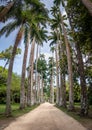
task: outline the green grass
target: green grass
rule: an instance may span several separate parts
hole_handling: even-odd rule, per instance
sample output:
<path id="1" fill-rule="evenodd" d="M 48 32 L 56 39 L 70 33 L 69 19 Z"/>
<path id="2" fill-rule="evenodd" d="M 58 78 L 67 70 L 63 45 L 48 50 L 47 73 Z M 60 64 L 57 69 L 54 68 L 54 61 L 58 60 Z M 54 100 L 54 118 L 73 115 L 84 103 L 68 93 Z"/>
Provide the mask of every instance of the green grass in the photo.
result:
<path id="1" fill-rule="evenodd" d="M 67 109 L 62 107 L 56 106 L 58 108 L 68 115 L 79 121 L 80 120 L 80 116 L 78 114 L 78 110 L 77 113 L 73 111 L 72 112 L 67 110 Z"/>
<path id="2" fill-rule="evenodd" d="M 30 106 L 32 107 L 26 107 L 25 109 L 21 110 L 19 108 L 19 104 L 12 104 L 12 117 L 17 117 L 29 112 L 30 111 L 36 108 L 38 105 Z M 6 118 L 4 114 L 5 112 L 5 105 L 4 104 L 0 104 L 0 119 L 2 119 Z"/>
<path id="3" fill-rule="evenodd" d="M 67 110 L 67 109 L 62 107 L 56 106 L 57 108 L 61 110 L 65 113 L 73 118 L 79 122 L 85 127 L 89 130 L 92 130 L 92 104 L 90 107 L 89 112 L 89 116 L 85 117 L 81 117 L 79 114 L 80 110 L 80 104 L 79 103 L 75 103 L 75 111 L 71 111 L 73 112 Z"/>

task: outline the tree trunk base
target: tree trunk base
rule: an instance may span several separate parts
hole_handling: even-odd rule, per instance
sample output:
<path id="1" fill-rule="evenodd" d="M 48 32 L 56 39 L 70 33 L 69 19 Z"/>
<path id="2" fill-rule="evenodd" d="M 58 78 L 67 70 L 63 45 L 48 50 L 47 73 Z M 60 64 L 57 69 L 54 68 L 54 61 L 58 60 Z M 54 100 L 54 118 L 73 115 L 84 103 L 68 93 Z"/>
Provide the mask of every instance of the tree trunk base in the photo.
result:
<path id="1" fill-rule="evenodd" d="M 81 116 L 83 117 L 88 116 L 88 110 L 82 109 L 81 108 L 80 115 Z"/>
<path id="2" fill-rule="evenodd" d="M 68 106 L 68 111 L 76 112 L 75 111 L 75 107 L 73 106 Z"/>

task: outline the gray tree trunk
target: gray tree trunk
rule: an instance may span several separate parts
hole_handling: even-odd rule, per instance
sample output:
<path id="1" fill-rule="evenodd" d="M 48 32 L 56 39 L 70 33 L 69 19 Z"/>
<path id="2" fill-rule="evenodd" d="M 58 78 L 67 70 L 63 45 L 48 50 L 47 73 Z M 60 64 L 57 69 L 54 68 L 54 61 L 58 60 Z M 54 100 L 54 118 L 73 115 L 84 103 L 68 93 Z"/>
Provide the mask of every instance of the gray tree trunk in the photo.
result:
<path id="1" fill-rule="evenodd" d="M 11 116 L 11 86 L 12 76 L 12 72 L 14 60 L 16 53 L 19 42 L 20 43 L 23 33 L 23 27 L 21 27 L 17 35 L 15 43 L 13 49 L 12 54 L 9 65 L 8 72 L 7 86 L 6 93 L 6 107 L 5 112 L 6 116 Z"/>
<path id="2" fill-rule="evenodd" d="M 20 93 L 20 109 L 24 109 L 26 104 L 25 103 L 25 85 L 24 87 L 25 81 L 26 69 L 27 57 L 28 53 L 29 41 L 30 33 L 27 40 L 27 41 L 25 45 L 24 58 L 23 59 L 22 72 L 21 80 Z"/>
<path id="3" fill-rule="evenodd" d="M 31 51 L 29 61 L 29 70 L 28 83 L 28 92 L 27 105 L 30 106 L 34 104 L 34 100 L 33 87 L 33 75 L 34 63 L 33 65 L 34 61 L 34 57 L 35 45 L 35 38 L 34 36 L 31 47 Z"/>
<path id="4" fill-rule="evenodd" d="M 77 43 L 79 42 L 75 42 L 75 45 L 77 52 L 78 66 L 78 70 L 80 77 L 81 91 L 81 109 L 80 114 L 83 116 L 88 115 L 88 103 L 87 90 L 85 78 L 84 66 L 82 57 L 79 44 Z"/>
<path id="5" fill-rule="evenodd" d="M 55 53 L 56 61 L 56 72 L 57 74 L 56 79 L 57 87 L 56 100 L 56 104 L 59 104 L 59 64 L 58 51 L 58 45 L 56 45 Z"/>
<path id="6" fill-rule="evenodd" d="M 61 18 L 61 22 L 64 35 L 64 38 L 66 47 L 67 57 L 68 67 L 68 71 L 69 85 L 69 110 L 73 110 L 74 108 L 74 98 L 73 85 L 73 77 L 72 66 L 72 62 L 71 55 L 69 42 L 67 36 L 66 30 L 64 26 L 63 20 L 61 12 L 60 11 Z"/>

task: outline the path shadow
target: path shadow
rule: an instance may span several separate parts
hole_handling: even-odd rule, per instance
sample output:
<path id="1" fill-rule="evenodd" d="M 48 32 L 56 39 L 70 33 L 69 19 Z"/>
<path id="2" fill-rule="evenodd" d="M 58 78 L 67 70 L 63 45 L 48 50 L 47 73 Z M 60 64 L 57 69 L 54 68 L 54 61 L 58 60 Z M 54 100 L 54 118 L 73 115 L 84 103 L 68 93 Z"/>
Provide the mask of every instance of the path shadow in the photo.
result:
<path id="1" fill-rule="evenodd" d="M 0 120 L 0 130 L 3 130 L 7 127 L 14 121 L 16 121 L 16 118 L 12 117 L 6 118 L 7 117 L 2 117 Z"/>

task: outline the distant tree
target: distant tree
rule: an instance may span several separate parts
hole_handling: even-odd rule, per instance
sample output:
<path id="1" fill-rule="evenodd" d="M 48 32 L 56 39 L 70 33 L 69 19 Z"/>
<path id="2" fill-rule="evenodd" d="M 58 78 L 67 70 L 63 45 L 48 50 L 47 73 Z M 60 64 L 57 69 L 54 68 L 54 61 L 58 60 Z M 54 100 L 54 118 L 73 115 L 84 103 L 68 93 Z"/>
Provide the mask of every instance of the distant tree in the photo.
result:
<path id="1" fill-rule="evenodd" d="M 41 78 L 41 90 L 40 97 L 39 96 L 38 99 L 40 98 L 40 99 L 42 103 L 43 101 L 44 95 L 43 91 L 44 93 L 44 87 L 45 81 L 47 78 L 47 62 L 46 62 L 44 54 L 40 54 L 40 58 L 39 56 L 37 64 L 37 70 L 39 74 L 40 72 Z"/>
<path id="2" fill-rule="evenodd" d="M 12 53 L 13 47 L 11 45 L 9 48 L 1 52 L 0 53 L 0 60 L 2 60 L 6 61 L 6 62 L 2 70 L 2 73 L 4 71 L 6 67 L 9 63 Z M 16 55 L 21 54 L 21 49 L 19 48 L 17 48 Z"/>

